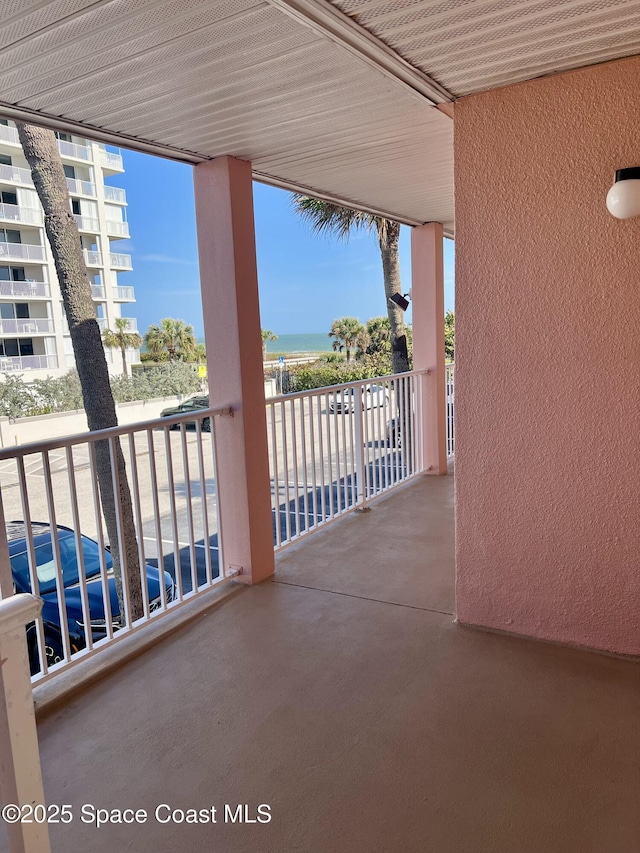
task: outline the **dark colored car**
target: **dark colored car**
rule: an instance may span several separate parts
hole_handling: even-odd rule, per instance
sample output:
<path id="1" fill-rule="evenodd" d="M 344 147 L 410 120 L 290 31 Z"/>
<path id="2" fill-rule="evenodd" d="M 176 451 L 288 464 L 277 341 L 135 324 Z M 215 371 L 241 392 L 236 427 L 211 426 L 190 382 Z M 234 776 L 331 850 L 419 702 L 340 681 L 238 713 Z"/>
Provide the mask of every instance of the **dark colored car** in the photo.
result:
<path id="1" fill-rule="evenodd" d="M 209 408 L 209 396 L 199 395 L 188 399 L 176 406 L 165 409 L 161 412 L 161 417 L 166 417 L 183 414 Z M 202 424 L 202 430 L 206 432 L 211 432 L 211 427 L 210 418 L 204 418 Z M 187 421 L 186 424 L 193 424 L 195 427 L 195 422 Z M 170 429 L 178 428 L 180 425 L 174 425 Z"/>
<path id="2" fill-rule="evenodd" d="M 40 596 L 43 601 L 42 617 L 43 621 L 47 664 L 50 666 L 64 659 L 51 528 L 49 524 L 33 522 L 31 526 L 35 554 Z M 79 564 L 74 530 L 61 526 L 57 527 L 69 637 L 72 651 L 80 650 L 86 646 L 85 632 L 79 580 Z M 94 643 L 107 635 L 100 567 L 100 547 L 94 540 L 81 536 L 90 615 L 90 626 Z M 17 593 L 31 592 L 25 523 L 21 521 L 11 521 L 6 526 L 14 586 Z M 109 596 L 113 630 L 121 627 L 115 580 L 113 576 L 111 554 L 105 550 L 105 562 L 108 572 Z M 155 610 L 161 606 L 160 573 L 158 568 L 146 565 L 146 572 L 150 609 Z M 32 675 L 39 670 L 36 627 L 34 623 L 27 628 L 28 649 Z M 175 592 L 172 576 L 164 571 L 164 580 L 167 601 L 173 600 Z"/>

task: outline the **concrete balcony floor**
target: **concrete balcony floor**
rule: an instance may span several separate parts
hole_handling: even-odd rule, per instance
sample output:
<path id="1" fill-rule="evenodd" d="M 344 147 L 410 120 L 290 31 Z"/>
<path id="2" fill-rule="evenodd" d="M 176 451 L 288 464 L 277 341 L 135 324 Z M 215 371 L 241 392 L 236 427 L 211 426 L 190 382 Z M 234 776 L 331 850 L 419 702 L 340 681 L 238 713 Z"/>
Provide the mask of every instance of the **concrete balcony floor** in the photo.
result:
<path id="1" fill-rule="evenodd" d="M 255 851 L 469 853 L 596 853 L 640 850 L 640 725 L 640 668 L 635 662 L 467 629 L 453 622 L 453 478 L 425 477 L 378 502 L 369 514 L 348 516 L 279 555 L 277 579 L 238 593 L 40 721 L 39 728 L 47 801 L 72 804 L 76 816 L 70 825 L 51 827 L 54 851 Z M 93 827 L 78 820 L 84 802 L 105 808 L 146 808 L 151 816 L 146 825 Z M 157 824 L 152 811 L 162 802 L 179 808 L 219 808 L 216 825 Z M 271 805 L 271 824 L 242 825 L 221 823 L 224 804 Z"/>

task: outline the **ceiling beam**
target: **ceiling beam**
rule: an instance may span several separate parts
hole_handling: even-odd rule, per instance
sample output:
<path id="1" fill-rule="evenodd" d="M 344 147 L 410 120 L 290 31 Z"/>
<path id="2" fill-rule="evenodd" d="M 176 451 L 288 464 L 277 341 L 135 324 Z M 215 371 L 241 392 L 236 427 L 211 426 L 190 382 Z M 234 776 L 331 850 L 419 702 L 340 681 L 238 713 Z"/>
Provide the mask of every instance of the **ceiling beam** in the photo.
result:
<path id="1" fill-rule="evenodd" d="M 270 4 L 343 47 L 395 81 L 403 85 L 406 90 L 433 105 L 455 101 L 455 96 L 430 77 L 417 69 L 366 29 L 325 0 L 269 0 Z"/>

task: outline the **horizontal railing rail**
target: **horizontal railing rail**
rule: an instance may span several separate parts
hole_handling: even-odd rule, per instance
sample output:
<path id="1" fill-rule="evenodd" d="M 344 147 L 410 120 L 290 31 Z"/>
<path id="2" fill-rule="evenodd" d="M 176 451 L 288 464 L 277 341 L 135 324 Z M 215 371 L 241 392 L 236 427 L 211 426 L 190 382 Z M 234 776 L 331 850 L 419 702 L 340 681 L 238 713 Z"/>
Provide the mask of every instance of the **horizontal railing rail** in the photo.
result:
<path id="1" fill-rule="evenodd" d="M 215 433 L 217 417 L 233 415 L 230 407 L 220 407 L 183 414 L 0 450 L 0 493 L 9 542 L 11 578 L 0 577 L 0 588 L 39 595 L 44 602 L 42 614 L 27 631 L 30 665 L 34 682 L 41 682 L 87 658 L 222 582 L 226 576 L 222 559 L 217 494 Z M 127 480 L 136 541 L 125 541 L 127 526 L 122 496 Z M 122 592 L 118 595 L 118 574 L 113 562 L 116 554 L 120 556 Z M 140 613 L 134 608 L 136 584 L 142 593 Z M 115 523 L 107 526 L 106 511 L 115 513 Z M 108 543 L 108 529 L 117 531 L 115 539 Z M 104 501 L 105 481 L 110 500 Z"/>
<path id="2" fill-rule="evenodd" d="M 275 547 L 280 548 L 349 511 L 367 508 L 368 501 L 413 478 L 424 470 L 421 412 L 425 371 L 416 371 L 289 394 L 269 399 L 266 403 Z"/>

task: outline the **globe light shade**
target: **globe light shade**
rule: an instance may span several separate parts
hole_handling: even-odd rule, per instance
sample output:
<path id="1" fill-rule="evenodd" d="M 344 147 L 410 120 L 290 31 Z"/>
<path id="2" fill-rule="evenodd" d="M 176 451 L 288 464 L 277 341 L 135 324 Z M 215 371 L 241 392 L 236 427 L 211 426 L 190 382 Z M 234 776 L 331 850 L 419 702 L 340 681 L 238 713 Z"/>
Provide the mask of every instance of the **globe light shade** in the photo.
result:
<path id="1" fill-rule="evenodd" d="M 606 203 L 609 213 L 619 219 L 628 219 L 640 215 L 640 167 L 618 169 L 615 174 L 615 181 L 607 194 Z"/>

